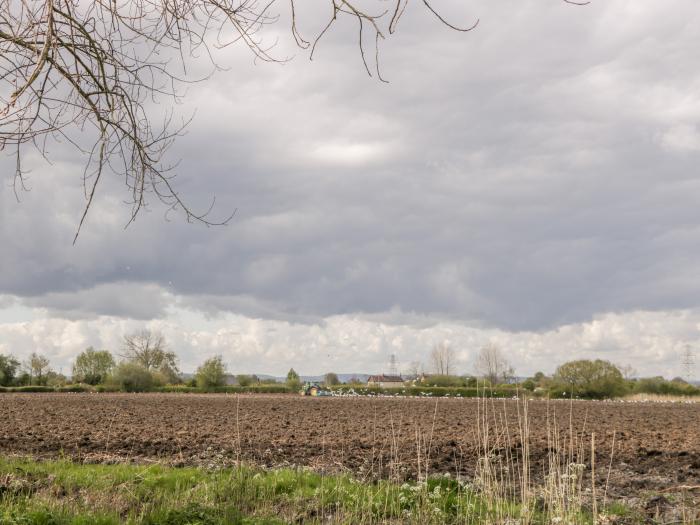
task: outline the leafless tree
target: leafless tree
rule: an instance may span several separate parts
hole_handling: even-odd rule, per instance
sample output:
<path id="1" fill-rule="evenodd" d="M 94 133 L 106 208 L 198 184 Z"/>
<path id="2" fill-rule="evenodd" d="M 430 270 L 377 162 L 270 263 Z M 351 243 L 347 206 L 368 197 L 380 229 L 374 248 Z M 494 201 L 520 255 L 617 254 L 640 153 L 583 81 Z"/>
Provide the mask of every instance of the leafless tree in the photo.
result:
<path id="1" fill-rule="evenodd" d="M 454 372 L 455 352 L 448 342 L 443 342 L 435 345 L 433 348 L 430 355 L 432 366 L 434 373 L 438 375 L 450 375 L 450 371 Z"/>
<path id="2" fill-rule="evenodd" d="M 634 378 L 637 374 L 637 370 L 630 364 L 624 365 L 618 365 L 618 368 L 625 380 L 630 380 Z"/>
<path id="3" fill-rule="evenodd" d="M 514 376 L 514 371 L 511 365 L 504 356 L 499 346 L 493 343 L 489 343 L 480 350 L 475 362 L 475 369 L 478 375 L 486 379 L 492 384 L 496 384 L 509 381 Z"/>
<path id="4" fill-rule="evenodd" d="M 87 159 L 83 179 L 86 202 L 76 232 L 76 240 L 93 202 L 101 179 L 107 171 L 121 177 L 127 185 L 131 207 L 130 224 L 153 197 L 185 215 L 187 220 L 209 224 L 226 224 L 233 215 L 213 219 L 210 209 L 195 213 L 185 202 L 173 185 L 175 163 L 166 161 L 164 153 L 188 122 L 175 122 L 171 112 L 158 126 L 148 106 L 164 98 L 177 102 L 186 83 L 199 80 L 188 75 L 189 60 L 209 60 L 211 73 L 219 68 L 211 51 L 240 42 L 249 48 L 255 60 L 283 63 L 287 57 L 275 57 L 261 30 L 281 18 L 271 10 L 280 0 L 90 0 L 0 0 L 0 150 L 11 150 L 16 157 L 15 192 L 26 187 L 21 155 L 27 146 L 35 146 L 45 157 L 50 141 L 69 142 L 85 153 Z M 384 0 L 315 0 L 315 6 L 328 8 L 328 21 L 314 39 L 306 40 L 297 29 L 297 0 L 289 0 L 288 23 L 295 41 L 312 59 L 318 43 L 342 16 L 357 21 L 359 50 L 367 73 L 381 79 L 378 43 L 394 33 L 409 0 L 394 0 L 388 7 Z M 461 28 L 448 21 L 426 0 L 421 0 L 428 13 L 449 28 L 460 31 L 471 31 L 479 20 Z M 369 40 L 373 53 L 366 49 Z"/>
<path id="5" fill-rule="evenodd" d="M 157 371 L 163 373 L 170 382 L 177 378 L 179 373 L 178 366 L 178 360 L 176 354 L 167 350 L 165 339 L 161 333 L 148 330 L 141 330 L 124 336 L 124 352 L 123 357 L 128 360 L 137 364 L 150 371 Z"/>
<path id="6" fill-rule="evenodd" d="M 42 384 L 46 375 L 50 370 L 50 362 L 45 356 L 32 352 L 25 364 L 25 368 L 30 376 L 30 384 Z"/>
<path id="7" fill-rule="evenodd" d="M 416 378 L 420 376 L 420 375 L 424 373 L 424 368 L 423 364 L 419 360 L 410 362 L 406 371 L 408 377 L 412 378 Z"/>

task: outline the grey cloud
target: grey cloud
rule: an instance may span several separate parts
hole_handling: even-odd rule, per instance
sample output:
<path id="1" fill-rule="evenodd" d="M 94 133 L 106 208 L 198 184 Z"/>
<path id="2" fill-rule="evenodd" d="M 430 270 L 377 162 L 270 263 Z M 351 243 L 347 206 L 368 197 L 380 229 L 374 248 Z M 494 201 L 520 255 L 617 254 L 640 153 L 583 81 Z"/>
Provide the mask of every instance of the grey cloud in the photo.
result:
<path id="1" fill-rule="evenodd" d="M 544 330 L 591 319 L 601 313 L 698 307 L 699 292 L 697 211 L 700 198 L 694 128 L 700 115 L 695 60 L 697 11 L 691 2 L 678 0 L 662 7 L 652 2 L 597 2 L 584 8 L 512 1 L 501 5 L 449 2 L 444 6 L 454 17 L 481 17 L 479 29 L 466 35 L 453 33 L 413 11 L 408 13 L 397 36 L 383 47 L 382 61 L 390 86 L 365 78 L 352 40 L 342 40 L 344 28 L 325 44 L 317 61 L 310 65 L 302 57 L 285 66 L 253 66 L 247 56 L 232 56 L 233 72 L 219 74 L 208 84 L 190 89 L 189 103 L 199 109 L 187 136 L 180 139 L 174 154 L 182 157 L 178 189 L 200 210 L 216 193 L 219 213 L 239 208 L 230 227 L 207 229 L 164 220 L 158 206 L 122 232 L 128 211 L 119 201 L 119 180 L 108 183 L 100 200 L 76 249 L 70 245 L 81 201 L 78 157 L 51 168 L 37 166 L 34 189 L 23 204 L 15 204 L 9 188 L 0 189 L 1 292 L 25 297 L 29 303 L 76 316 L 104 313 L 137 318 L 164 317 L 168 301 L 109 303 L 110 292 L 131 282 L 129 293 L 141 299 L 152 282 L 180 299 L 189 307 L 212 313 L 222 309 L 256 317 L 312 323 L 335 314 L 382 315 L 393 311 L 514 330 Z"/>
<path id="2" fill-rule="evenodd" d="M 123 282 L 112 282 L 74 291 L 62 292 L 52 292 L 44 295 L 27 298 L 23 302 L 26 306 L 47 309 L 50 316 L 71 319 L 82 319 L 100 316 L 125 317 L 137 320 L 148 320 L 165 316 L 167 308 L 173 304 L 173 297 L 158 285 Z"/>

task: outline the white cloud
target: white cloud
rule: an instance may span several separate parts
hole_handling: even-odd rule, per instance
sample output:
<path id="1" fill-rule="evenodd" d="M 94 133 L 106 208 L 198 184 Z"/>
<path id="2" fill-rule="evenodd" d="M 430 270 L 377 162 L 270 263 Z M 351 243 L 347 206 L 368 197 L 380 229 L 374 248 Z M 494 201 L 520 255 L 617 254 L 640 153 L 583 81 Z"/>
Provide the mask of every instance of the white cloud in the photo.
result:
<path id="1" fill-rule="evenodd" d="M 175 308 L 167 318 L 158 321 L 142 322 L 103 316 L 89 321 L 39 318 L 33 321 L 0 323 L 0 352 L 13 354 L 23 360 L 34 350 L 49 355 L 55 368 L 68 372 L 76 355 L 89 345 L 119 353 L 123 334 L 143 327 L 163 331 L 170 346 L 180 357 L 184 371 L 193 371 L 199 363 L 214 355 L 222 355 L 233 373 L 266 373 L 282 375 L 291 367 L 305 374 L 319 374 L 329 371 L 348 373 L 369 373 L 387 370 L 390 355 L 395 353 L 404 371 L 413 362 L 422 362 L 429 368 L 429 351 L 435 344 L 446 341 L 456 350 L 459 357 L 457 367 L 459 373 L 472 373 L 477 350 L 490 341 L 500 345 L 515 367 L 518 374 L 528 375 L 540 370 L 551 373 L 557 365 L 568 360 L 582 358 L 608 359 L 618 364 L 631 364 L 640 375 L 663 375 L 671 377 L 681 374 L 680 355 L 684 344 L 700 345 L 700 311 L 646 312 L 639 311 L 601 316 L 590 322 L 567 325 L 544 332 L 510 332 L 424 317 L 421 323 L 404 324 L 400 321 L 413 318 L 396 312 L 393 322 L 384 322 L 359 315 L 330 316 L 317 325 L 275 320 L 258 319 L 232 314 L 221 315 L 214 320 L 188 310 Z"/>

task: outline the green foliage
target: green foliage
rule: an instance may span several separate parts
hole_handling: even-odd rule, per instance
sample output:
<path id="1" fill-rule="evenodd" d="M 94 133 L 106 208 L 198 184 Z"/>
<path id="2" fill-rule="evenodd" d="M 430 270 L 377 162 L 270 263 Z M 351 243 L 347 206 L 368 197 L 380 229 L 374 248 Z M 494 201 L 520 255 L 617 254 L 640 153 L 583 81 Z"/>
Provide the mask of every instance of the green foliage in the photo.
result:
<path id="1" fill-rule="evenodd" d="M 168 385 L 160 387 L 156 387 L 154 391 L 165 393 L 227 393 L 231 394 L 242 393 L 296 393 L 296 391 L 289 388 L 286 384 L 274 383 L 263 383 L 246 386 L 234 385 L 229 385 L 218 387 L 213 387 L 205 389 L 183 385 Z"/>
<path id="2" fill-rule="evenodd" d="M 28 386 L 32 384 L 32 375 L 25 371 L 22 371 L 15 379 L 14 384 L 18 386 Z"/>
<path id="3" fill-rule="evenodd" d="M 590 360 L 578 360 L 568 362 L 558 367 L 553 379 L 552 394 L 556 397 L 566 397 L 570 395 L 577 397 L 597 399 L 620 397 L 628 392 L 627 384 L 620 370 L 613 364 L 608 361 L 598 359 L 594 361 Z"/>
<path id="4" fill-rule="evenodd" d="M 24 486 L 51 486 L 51 491 L 0 492 L 0 524 L 5 525 L 115 525 L 120 522 L 135 525 L 207 525 L 307 523 L 413 523 L 422 525 L 499 523 L 519 519 L 523 514 L 523 508 L 514 502 L 486 498 L 455 480 L 446 477 L 430 478 L 425 482 L 400 484 L 384 481 L 365 483 L 343 475 L 323 475 L 302 469 L 258 470 L 242 466 L 234 469 L 212 470 L 192 468 L 171 468 L 160 466 L 75 464 L 63 461 L 36 462 L 0 458 L 0 479 L 10 476 Z M 536 525 L 548 522 L 534 512 L 529 523 Z M 65 494 L 78 494 L 67 506 Z"/>
<path id="5" fill-rule="evenodd" d="M 632 389 L 634 393 L 642 393 L 663 395 L 692 396 L 700 395 L 700 388 L 694 386 L 684 381 L 676 380 L 669 381 L 660 376 L 655 377 L 638 379 L 632 382 Z"/>
<path id="6" fill-rule="evenodd" d="M 153 376 L 149 370 L 134 362 L 125 362 L 120 364 L 114 369 L 114 373 L 111 377 L 111 382 L 119 388 L 119 390 L 127 392 L 142 392 L 151 390 L 155 384 Z"/>
<path id="7" fill-rule="evenodd" d="M 425 382 L 421 385 L 427 386 L 446 387 L 460 387 L 465 386 L 463 378 L 458 376 L 450 375 L 430 375 L 425 378 Z"/>
<path id="8" fill-rule="evenodd" d="M 531 392 L 534 391 L 537 386 L 536 382 L 532 379 L 527 379 L 521 384 L 522 388 L 526 390 Z"/>
<path id="9" fill-rule="evenodd" d="M 253 384 L 254 380 L 253 376 L 244 374 L 239 374 L 236 379 L 237 379 L 238 385 L 242 387 L 247 387 Z"/>
<path id="10" fill-rule="evenodd" d="M 56 392 L 68 392 L 77 393 L 92 392 L 96 390 L 92 385 L 84 384 L 70 384 L 62 386 L 56 388 Z"/>
<path id="11" fill-rule="evenodd" d="M 62 374 L 53 371 L 49 371 L 46 375 L 44 379 L 45 385 L 50 387 L 57 388 L 65 386 L 68 382 L 67 378 Z"/>
<path id="12" fill-rule="evenodd" d="M 225 385 L 226 367 L 221 356 L 216 356 L 205 361 L 197 370 L 195 375 L 196 379 L 196 383 L 199 388 L 206 389 L 220 387 Z"/>
<path id="13" fill-rule="evenodd" d="M 97 351 L 92 347 L 90 347 L 77 356 L 72 371 L 73 381 L 94 385 L 104 383 L 116 364 L 111 353 L 106 350 Z"/>
<path id="14" fill-rule="evenodd" d="M 462 378 L 463 382 L 463 386 L 468 387 L 476 387 L 480 384 L 478 378 L 471 376 L 463 376 Z"/>
<path id="15" fill-rule="evenodd" d="M 120 391 L 119 385 L 113 382 L 112 375 L 107 380 L 107 384 L 95 385 L 94 391 L 100 393 L 111 393 Z"/>
<path id="16" fill-rule="evenodd" d="M 538 386 L 543 386 L 544 382 L 548 379 L 546 375 L 543 372 L 539 371 L 537 372 L 536 372 L 532 378 L 532 379 L 536 384 Z"/>
<path id="17" fill-rule="evenodd" d="M 10 355 L 4 355 L 0 354 L 0 386 L 9 386 L 14 383 L 16 374 L 19 368 L 20 363 Z"/>
<path id="18" fill-rule="evenodd" d="M 33 392 L 38 393 L 55 392 L 55 388 L 43 385 L 26 385 L 24 386 L 20 386 L 9 389 L 6 390 L 21 393 L 29 393 Z"/>
<path id="19" fill-rule="evenodd" d="M 182 382 L 179 370 L 177 366 L 170 363 L 163 363 L 157 370 L 155 373 L 159 379 L 162 384 L 178 384 Z"/>
<path id="20" fill-rule="evenodd" d="M 251 523 L 243 520 L 241 513 L 233 507 L 221 508 L 214 506 L 203 505 L 198 503 L 192 503 L 181 509 L 164 509 L 160 512 L 155 512 L 144 519 L 141 525 L 215 525 L 224 523 L 233 525 L 238 524 Z"/>
<path id="21" fill-rule="evenodd" d="M 300 377 L 296 371 L 292 367 L 287 374 L 286 383 L 289 388 L 293 390 L 299 390 L 301 387 L 301 382 Z"/>

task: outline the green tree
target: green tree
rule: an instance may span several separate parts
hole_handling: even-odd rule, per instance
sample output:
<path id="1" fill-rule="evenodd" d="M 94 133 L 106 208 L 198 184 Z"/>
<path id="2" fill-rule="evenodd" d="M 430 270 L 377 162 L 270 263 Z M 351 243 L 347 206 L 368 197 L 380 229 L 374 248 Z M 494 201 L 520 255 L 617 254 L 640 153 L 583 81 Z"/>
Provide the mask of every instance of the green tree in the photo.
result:
<path id="1" fill-rule="evenodd" d="M 220 387 L 225 385 L 226 365 L 224 364 L 222 356 L 215 356 L 205 361 L 197 370 L 195 375 L 197 384 L 197 386 L 204 389 Z"/>
<path id="2" fill-rule="evenodd" d="M 324 378 L 324 382 L 326 386 L 335 386 L 340 384 L 340 381 L 336 373 L 330 372 L 326 374 Z"/>
<path id="3" fill-rule="evenodd" d="M 293 389 L 298 389 L 301 385 L 301 381 L 299 376 L 297 372 L 291 367 L 287 375 L 286 382 L 287 386 Z"/>
<path id="4" fill-rule="evenodd" d="M 123 391 L 130 392 L 141 392 L 151 390 L 155 385 L 153 374 L 144 367 L 137 363 L 131 362 L 123 362 L 116 367 L 111 377 L 111 381 Z"/>
<path id="5" fill-rule="evenodd" d="M 85 383 L 95 385 L 105 382 L 105 381 L 116 364 L 111 353 L 106 350 L 97 351 L 92 347 L 90 347 L 78 355 L 72 369 L 72 378 L 73 382 Z"/>
<path id="6" fill-rule="evenodd" d="M 66 376 L 60 373 L 51 370 L 46 373 L 44 380 L 44 385 L 51 387 L 60 387 L 65 386 L 68 382 Z"/>
<path id="7" fill-rule="evenodd" d="M 20 363 L 10 355 L 4 355 L 0 354 L 0 386 L 8 386 L 14 383 L 18 369 L 19 369 Z"/>
<path id="8" fill-rule="evenodd" d="M 578 360 L 568 362 L 558 367 L 554 377 L 555 388 L 581 397 L 602 399 L 623 396 L 627 391 L 627 385 L 621 372 L 615 365 L 608 361 L 599 359 L 595 360 Z"/>

